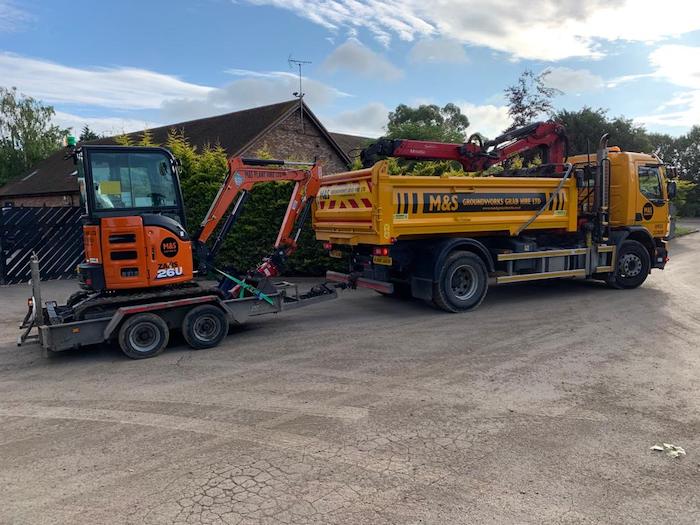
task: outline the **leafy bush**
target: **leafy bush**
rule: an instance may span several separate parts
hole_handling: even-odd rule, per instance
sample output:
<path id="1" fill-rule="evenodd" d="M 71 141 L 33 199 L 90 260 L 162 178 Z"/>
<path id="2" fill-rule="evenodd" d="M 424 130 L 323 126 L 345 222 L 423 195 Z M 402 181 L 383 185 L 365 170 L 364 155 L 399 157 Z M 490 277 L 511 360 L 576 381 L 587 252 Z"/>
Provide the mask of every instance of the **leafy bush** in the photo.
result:
<path id="1" fill-rule="evenodd" d="M 271 251 L 287 207 L 293 186 L 292 182 L 272 182 L 256 185 L 250 194 L 243 212 L 224 243 L 216 259 L 216 264 L 223 268 L 233 267 L 240 271 L 246 271 L 256 267 Z M 189 142 L 181 131 L 171 130 L 165 145 L 181 163 L 180 176 L 189 232 L 196 231 L 215 197 L 228 171 L 227 154 L 219 145 L 214 146 L 208 145 L 199 150 Z M 321 243 L 315 240 L 309 218 L 299 241 L 299 248 L 290 259 L 287 269 L 287 274 L 321 275 L 327 268 L 337 268 L 338 262 L 325 254 Z M 153 145 L 151 133 L 146 132 L 139 141 L 139 145 Z M 119 143 L 130 144 L 128 139 L 121 137 Z M 265 159 L 266 151 L 260 151 L 259 156 Z"/>

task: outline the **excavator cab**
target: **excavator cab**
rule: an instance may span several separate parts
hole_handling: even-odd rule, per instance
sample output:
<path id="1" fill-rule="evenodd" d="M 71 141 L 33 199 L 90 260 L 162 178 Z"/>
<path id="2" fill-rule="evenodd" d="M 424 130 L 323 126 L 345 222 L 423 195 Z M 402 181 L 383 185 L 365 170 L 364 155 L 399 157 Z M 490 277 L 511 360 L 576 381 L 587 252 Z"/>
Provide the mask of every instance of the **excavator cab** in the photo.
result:
<path id="1" fill-rule="evenodd" d="M 83 225 L 85 260 L 78 268 L 81 287 L 87 290 L 97 292 L 156 287 L 191 281 L 193 277 L 192 248 L 186 229 L 184 209 L 175 157 L 166 149 L 157 147 L 139 147 L 84 145 L 72 150 L 71 154 L 77 166 L 77 174 L 86 211 Z"/>

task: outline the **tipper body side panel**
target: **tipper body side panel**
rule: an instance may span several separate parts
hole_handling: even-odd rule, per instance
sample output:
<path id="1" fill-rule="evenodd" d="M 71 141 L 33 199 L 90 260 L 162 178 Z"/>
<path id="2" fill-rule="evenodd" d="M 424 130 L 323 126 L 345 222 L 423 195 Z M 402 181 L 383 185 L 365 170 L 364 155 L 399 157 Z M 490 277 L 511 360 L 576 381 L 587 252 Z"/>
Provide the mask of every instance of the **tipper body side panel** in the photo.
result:
<path id="1" fill-rule="evenodd" d="M 546 209 L 528 226 L 528 230 L 555 230 L 573 232 L 577 230 L 577 191 L 575 179 L 571 178 L 557 191 L 561 178 L 507 177 L 433 177 L 389 176 L 386 162 L 379 162 L 373 168 L 339 174 L 321 179 L 321 186 L 314 216 L 314 227 L 317 239 L 337 244 L 355 245 L 360 244 L 380 245 L 391 244 L 392 240 L 418 238 L 425 236 L 467 234 L 471 236 L 502 234 L 512 235 L 546 205 Z M 555 191 L 552 201 L 547 203 Z"/>

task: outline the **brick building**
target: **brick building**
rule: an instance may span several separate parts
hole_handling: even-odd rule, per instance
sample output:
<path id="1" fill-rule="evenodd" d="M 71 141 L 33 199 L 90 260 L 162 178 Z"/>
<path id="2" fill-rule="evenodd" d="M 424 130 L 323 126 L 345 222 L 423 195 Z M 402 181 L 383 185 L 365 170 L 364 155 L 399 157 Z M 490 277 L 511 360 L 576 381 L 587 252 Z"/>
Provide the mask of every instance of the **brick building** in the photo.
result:
<path id="1" fill-rule="evenodd" d="M 201 148 L 207 144 L 220 144 L 229 155 L 255 156 L 262 148 L 276 158 L 299 160 L 312 160 L 316 158 L 323 162 L 325 174 L 344 171 L 361 150 L 371 139 L 349 135 L 330 133 L 305 104 L 301 108 L 298 99 L 235 112 L 217 116 L 178 123 L 156 128 L 150 130 L 155 143 L 164 144 L 171 129 L 182 130 L 190 143 Z M 64 152 L 60 151 L 35 166 L 28 174 L 0 187 L 0 206 L 79 206 L 79 190 L 72 161 L 64 159 Z M 114 138 L 105 138 L 93 142 L 100 144 L 114 144 Z M 135 142 L 139 140 L 141 132 L 129 134 Z"/>

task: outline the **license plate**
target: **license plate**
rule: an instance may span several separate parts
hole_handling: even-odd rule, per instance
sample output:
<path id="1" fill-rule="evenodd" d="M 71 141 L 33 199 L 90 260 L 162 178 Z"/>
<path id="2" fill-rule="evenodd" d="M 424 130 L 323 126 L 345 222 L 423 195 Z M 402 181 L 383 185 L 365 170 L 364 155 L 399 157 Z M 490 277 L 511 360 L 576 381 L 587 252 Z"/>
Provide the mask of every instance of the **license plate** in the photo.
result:
<path id="1" fill-rule="evenodd" d="M 343 256 L 343 252 L 340 250 L 330 250 L 329 252 L 329 256 L 333 258 L 342 258 Z"/>
<path id="2" fill-rule="evenodd" d="M 392 257 L 388 256 L 373 256 L 373 263 L 375 264 L 391 266 L 393 262 Z"/>

